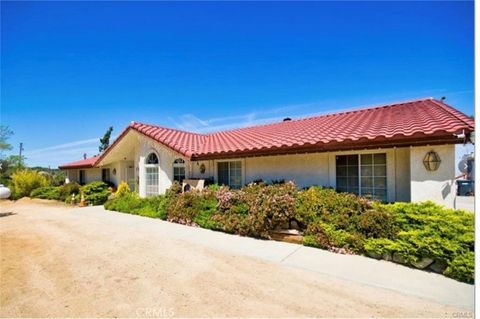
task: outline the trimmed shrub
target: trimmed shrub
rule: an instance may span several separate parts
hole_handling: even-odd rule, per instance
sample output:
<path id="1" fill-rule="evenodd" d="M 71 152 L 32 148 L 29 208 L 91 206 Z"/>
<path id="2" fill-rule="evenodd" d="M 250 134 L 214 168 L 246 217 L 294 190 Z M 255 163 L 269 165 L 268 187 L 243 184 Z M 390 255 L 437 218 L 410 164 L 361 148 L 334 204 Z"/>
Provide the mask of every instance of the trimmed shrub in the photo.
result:
<path id="1" fill-rule="evenodd" d="M 447 268 L 444 273 L 446 276 L 462 281 L 469 283 L 474 283 L 474 272 L 475 268 L 474 253 L 473 251 L 468 251 L 456 256 L 449 263 Z"/>
<path id="2" fill-rule="evenodd" d="M 105 209 L 127 213 L 132 213 L 136 209 L 141 208 L 141 200 L 136 193 L 129 193 L 122 196 L 113 198 L 104 203 Z"/>
<path id="3" fill-rule="evenodd" d="M 166 207 L 168 200 L 165 196 L 160 195 L 146 198 L 140 198 L 137 193 L 126 193 L 122 196 L 118 197 L 118 196 L 112 199 L 107 201 L 104 205 L 105 209 L 110 210 L 137 215 L 154 218 L 166 219 Z"/>
<path id="4" fill-rule="evenodd" d="M 354 231 L 357 225 L 359 215 L 371 207 L 371 202 L 365 199 L 359 197 L 353 194 L 343 193 L 337 193 L 335 190 L 313 186 L 306 190 L 299 192 L 297 202 L 297 206 L 296 219 L 306 225 L 318 218 L 330 224 L 335 224 L 337 228 Z"/>
<path id="5" fill-rule="evenodd" d="M 448 209 L 430 202 L 421 203 L 400 203 L 381 205 L 385 210 L 393 214 L 396 219 L 396 226 L 401 230 L 393 240 L 371 238 L 366 241 L 365 248 L 366 252 L 371 255 L 393 254 L 400 257 L 404 263 L 411 265 L 425 257 L 434 259 L 439 262 L 448 264 L 448 268 L 444 271 L 445 275 L 461 281 L 473 282 L 474 227 L 474 217 L 471 213 L 459 210 Z"/>
<path id="6" fill-rule="evenodd" d="M 45 176 L 36 171 L 28 169 L 24 169 L 16 172 L 11 175 L 12 184 L 12 198 L 15 199 L 30 195 L 32 191 L 38 188 L 48 186 L 48 182 Z"/>
<path id="7" fill-rule="evenodd" d="M 376 205 L 373 209 L 369 209 L 359 215 L 357 227 L 358 231 L 363 235 L 368 238 L 393 238 L 398 234 L 399 229 L 396 223 L 394 214 L 390 212 L 383 209 L 381 205 Z"/>
<path id="8" fill-rule="evenodd" d="M 169 204 L 167 208 L 167 219 L 173 222 L 190 225 L 199 225 L 205 228 L 217 228 L 216 223 L 212 218 L 216 210 L 217 202 L 214 191 L 208 188 L 201 191 L 193 190 L 171 197 L 170 196 Z"/>
<path id="9" fill-rule="evenodd" d="M 306 240 L 303 242 L 307 245 L 325 249 L 340 248 L 344 248 L 350 251 L 361 251 L 363 248 L 363 237 L 357 234 L 348 232 L 344 230 L 338 230 L 334 227 L 318 219 L 309 225 L 305 233 Z"/>
<path id="10" fill-rule="evenodd" d="M 295 185 L 291 182 L 282 184 L 268 185 L 262 183 L 256 184 L 252 183 L 244 187 L 240 190 L 231 190 L 226 187 L 222 187 L 217 191 L 216 195 L 218 202 L 217 208 L 219 212 L 214 216 L 214 220 L 218 222 L 220 228 L 228 232 L 255 237 L 269 238 L 269 231 L 282 226 L 286 224 L 295 218 L 295 198 L 297 191 Z"/>
<path id="11" fill-rule="evenodd" d="M 61 198 L 60 191 L 60 187 L 46 186 L 48 187 L 41 187 L 34 190 L 30 193 L 30 197 L 35 198 L 45 199 L 56 200 L 60 200 Z"/>
<path id="12" fill-rule="evenodd" d="M 127 182 L 122 181 L 119 185 L 115 194 L 116 197 L 121 197 L 127 194 L 131 193 L 130 187 L 129 186 Z"/>
<path id="13" fill-rule="evenodd" d="M 172 197 L 178 195 L 182 193 L 182 186 L 178 181 L 174 181 L 170 187 L 171 188 L 167 189 L 165 195 L 168 197 Z"/>
<path id="14" fill-rule="evenodd" d="M 71 198 L 72 194 L 75 195 L 79 195 L 81 186 L 79 184 L 75 183 L 67 183 L 69 184 L 65 184 L 60 187 L 60 198 L 65 201 L 71 201 Z"/>
<path id="15" fill-rule="evenodd" d="M 81 187 L 81 192 L 84 196 L 87 203 L 93 205 L 101 205 L 105 203 L 108 199 L 110 193 L 108 189 L 109 186 L 105 183 L 100 181 L 96 181 L 87 184 Z"/>

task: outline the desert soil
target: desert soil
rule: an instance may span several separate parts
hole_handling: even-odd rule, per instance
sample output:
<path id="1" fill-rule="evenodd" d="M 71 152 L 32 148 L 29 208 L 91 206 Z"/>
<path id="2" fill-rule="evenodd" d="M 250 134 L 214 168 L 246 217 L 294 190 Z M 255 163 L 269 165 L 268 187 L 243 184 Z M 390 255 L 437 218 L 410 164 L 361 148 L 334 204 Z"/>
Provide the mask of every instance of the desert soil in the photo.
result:
<path id="1" fill-rule="evenodd" d="M 378 288 L 357 284 L 312 272 L 244 256 L 237 256 L 163 235 L 152 228 L 144 229 L 135 227 L 135 223 L 112 222 L 124 214 L 107 212 L 94 216 L 82 216 L 82 210 L 46 201 L 23 199 L 16 202 L 6 201 L 0 202 L 0 251 L 1 255 L 0 276 L 0 317 L 168 317 L 172 316 L 217 317 L 222 316 L 262 317 L 458 317 L 464 310 Z"/>

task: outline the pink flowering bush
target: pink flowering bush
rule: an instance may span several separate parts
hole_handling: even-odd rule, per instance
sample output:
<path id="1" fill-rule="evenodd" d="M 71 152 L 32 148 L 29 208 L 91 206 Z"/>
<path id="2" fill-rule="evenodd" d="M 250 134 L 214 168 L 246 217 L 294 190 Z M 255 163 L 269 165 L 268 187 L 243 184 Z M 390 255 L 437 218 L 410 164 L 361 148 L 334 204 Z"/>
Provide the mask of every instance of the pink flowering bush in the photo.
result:
<path id="1" fill-rule="evenodd" d="M 289 222 L 295 215 L 295 198 L 297 191 L 295 184 L 291 182 L 282 184 L 267 185 L 263 183 L 257 184 L 252 183 L 242 188 L 242 190 L 231 190 L 226 187 L 221 187 L 216 194 L 218 202 L 218 212 L 214 217 L 222 229 L 226 231 L 243 235 L 265 238 L 269 238 L 268 230 L 269 231 Z"/>

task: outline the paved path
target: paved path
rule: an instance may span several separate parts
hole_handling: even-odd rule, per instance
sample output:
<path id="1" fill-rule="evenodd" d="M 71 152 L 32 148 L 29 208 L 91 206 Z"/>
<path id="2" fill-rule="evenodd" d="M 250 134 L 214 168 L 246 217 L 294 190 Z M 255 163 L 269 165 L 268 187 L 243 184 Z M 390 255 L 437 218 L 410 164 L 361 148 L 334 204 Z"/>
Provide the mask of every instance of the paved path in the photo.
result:
<path id="1" fill-rule="evenodd" d="M 418 270 L 390 262 L 354 255 L 345 255 L 334 253 L 324 250 L 288 243 L 256 239 L 228 234 L 156 220 L 128 216 L 120 221 L 131 224 L 133 220 L 141 228 L 154 228 L 171 237 L 221 250 L 233 254 L 254 257 L 283 264 L 290 267 L 295 267 L 368 285 L 388 289 L 410 295 L 421 297 L 440 303 L 473 309 L 474 303 L 474 286 L 456 281 L 439 274 Z M 103 207 L 89 207 L 81 210 L 83 214 L 97 215 L 103 213 Z"/>

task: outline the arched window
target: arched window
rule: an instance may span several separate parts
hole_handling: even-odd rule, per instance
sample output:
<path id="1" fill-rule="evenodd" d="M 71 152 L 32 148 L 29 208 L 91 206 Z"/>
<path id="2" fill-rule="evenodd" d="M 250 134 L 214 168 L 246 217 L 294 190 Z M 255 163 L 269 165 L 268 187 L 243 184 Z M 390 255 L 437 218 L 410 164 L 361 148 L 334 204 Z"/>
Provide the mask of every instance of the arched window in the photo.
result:
<path id="1" fill-rule="evenodd" d="M 159 163 L 157 155 L 155 153 L 151 153 L 147 156 L 146 163 L 147 164 L 157 164 Z"/>
<path id="2" fill-rule="evenodd" d="M 145 161 L 145 169 L 146 191 L 146 195 L 148 196 L 159 195 L 159 169 L 158 165 L 159 163 L 158 156 L 152 152 L 147 157 Z"/>
<path id="3" fill-rule="evenodd" d="M 179 181 L 177 182 L 182 183 L 185 178 L 185 162 L 183 159 L 179 158 L 175 160 L 173 164 L 173 177 L 174 181 Z"/>

